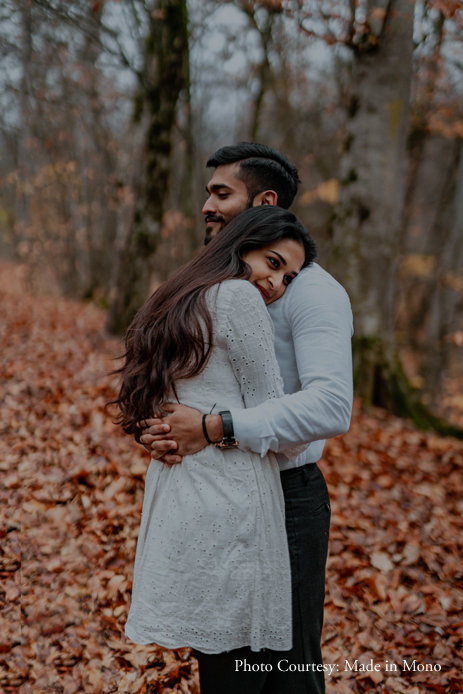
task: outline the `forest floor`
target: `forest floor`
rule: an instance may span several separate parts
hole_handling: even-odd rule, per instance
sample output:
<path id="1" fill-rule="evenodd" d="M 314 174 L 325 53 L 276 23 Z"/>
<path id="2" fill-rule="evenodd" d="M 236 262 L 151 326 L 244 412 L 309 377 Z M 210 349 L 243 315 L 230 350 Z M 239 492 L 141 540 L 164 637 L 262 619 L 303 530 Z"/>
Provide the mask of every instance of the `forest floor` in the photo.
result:
<path id="1" fill-rule="evenodd" d="M 173 653 L 156 646 L 138 647 L 126 640 L 123 630 L 128 608 L 148 455 L 115 427 L 103 406 L 114 393 L 114 377 L 107 376 L 122 345 L 104 335 L 105 314 L 90 305 L 19 292 L 11 266 L 0 281 L 0 496 L 0 583 L 0 689 L 6 693 L 110 693 L 157 694 L 198 692 L 197 667 L 187 648 Z M 416 430 L 409 423 L 378 410 L 362 412 L 357 403 L 349 433 L 328 442 L 321 465 L 328 483 L 332 504 L 332 522 L 325 611 L 324 658 L 334 671 L 327 678 L 328 694 L 355 692 L 463 692 L 463 572 L 461 547 L 463 542 L 463 443 Z"/>

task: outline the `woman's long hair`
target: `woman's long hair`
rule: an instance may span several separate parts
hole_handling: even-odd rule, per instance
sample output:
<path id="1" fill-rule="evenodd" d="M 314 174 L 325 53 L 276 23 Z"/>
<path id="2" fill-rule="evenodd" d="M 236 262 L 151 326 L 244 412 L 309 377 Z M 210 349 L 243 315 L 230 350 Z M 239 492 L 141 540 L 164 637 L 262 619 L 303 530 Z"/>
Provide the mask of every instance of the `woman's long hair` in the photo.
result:
<path id="1" fill-rule="evenodd" d="M 111 403 L 117 405 L 120 411 L 117 420 L 126 433 L 134 434 L 137 439 L 140 434 L 138 422 L 159 412 L 159 406 L 175 393 L 175 381 L 193 377 L 200 373 L 207 364 L 213 345 L 213 322 L 206 300 L 207 291 L 214 285 L 233 278 L 249 279 L 252 271 L 243 259 L 243 255 L 251 250 L 265 247 L 284 239 L 293 239 L 305 249 L 304 268 L 316 258 L 317 250 L 308 233 L 293 213 L 275 206 L 255 206 L 238 215 L 192 260 L 180 269 L 158 289 L 152 295 L 138 312 L 127 331 L 125 339 L 125 364 L 115 372 L 122 375 L 118 398 Z"/>

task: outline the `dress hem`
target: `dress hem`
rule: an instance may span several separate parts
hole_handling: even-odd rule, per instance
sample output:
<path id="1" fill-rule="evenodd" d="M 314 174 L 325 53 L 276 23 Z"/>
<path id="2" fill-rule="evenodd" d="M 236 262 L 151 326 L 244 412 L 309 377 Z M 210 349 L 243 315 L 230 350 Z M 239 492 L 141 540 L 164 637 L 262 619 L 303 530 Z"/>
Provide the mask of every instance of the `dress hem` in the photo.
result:
<path id="1" fill-rule="evenodd" d="M 258 648 L 254 648 L 247 642 L 238 642 L 227 649 L 221 650 L 216 650 L 206 649 L 203 645 L 193 643 L 178 645 L 180 642 L 170 641 L 168 642 L 163 639 L 155 641 L 138 637 L 130 627 L 125 627 L 125 635 L 132 641 L 138 645 L 156 645 L 166 649 L 175 650 L 185 648 L 191 648 L 206 654 L 217 654 L 234 650 L 241 648 L 248 647 L 254 652 L 259 652 L 266 649 L 277 651 L 290 651 L 293 645 L 285 647 L 280 644 L 268 645 L 264 645 Z"/>

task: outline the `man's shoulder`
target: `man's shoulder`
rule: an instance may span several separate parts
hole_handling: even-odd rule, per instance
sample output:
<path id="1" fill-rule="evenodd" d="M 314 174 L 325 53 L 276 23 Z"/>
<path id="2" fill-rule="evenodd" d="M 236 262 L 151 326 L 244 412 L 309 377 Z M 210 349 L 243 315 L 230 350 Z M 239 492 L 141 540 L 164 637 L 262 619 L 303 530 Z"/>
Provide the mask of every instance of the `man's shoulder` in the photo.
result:
<path id="1" fill-rule="evenodd" d="M 281 299 L 271 304 L 268 308 L 273 321 L 278 331 L 283 329 L 283 325 L 292 326 L 306 320 L 324 321 L 329 320 L 336 322 L 346 319 L 352 323 L 352 312 L 349 297 L 340 283 L 318 264 L 312 264 L 307 268 L 303 269 L 290 285 Z"/>
<path id="2" fill-rule="evenodd" d="M 275 312 L 271 312 L 272 317 L 280 327 L 282 320 L 293 329 L 301 324 L 322 325 L 345 325 L 347 330 L 353 331 L 352 325 L 353 321 L 351 304 L 347 293 L 340 283 L 318 264 L 313 264 L 300 272 L 281 299 L 274 304 L 280 304 Z"/>
<path id="3" fill-rule="evenodd" d="M 347 292 L 337 280 L 329 273 L 316 263 L 312 263 L 309 267 L 303 269 L 292 283 L 288 292 L 287 299 L 291 302 L 301 300 L 319 299 L 325 296 L 336 296 L 343 300 L 348 299 Z"/>

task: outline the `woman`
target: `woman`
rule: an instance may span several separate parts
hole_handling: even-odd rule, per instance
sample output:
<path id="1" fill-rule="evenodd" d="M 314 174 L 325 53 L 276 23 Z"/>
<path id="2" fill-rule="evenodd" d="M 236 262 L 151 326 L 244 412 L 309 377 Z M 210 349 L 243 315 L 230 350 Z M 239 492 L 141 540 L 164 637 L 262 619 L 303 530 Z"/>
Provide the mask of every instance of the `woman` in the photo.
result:
<path id="1" fill-rule="evenodd" d="M 141 527 L 138 541 L 131 608 L 125 633 L 138 644 L 156 643 L 168 648 L 193 647 L 199 656 L 202 693 L 206 694 L 200 654 L 218 654 L 246 647 L 250 652 L 264 649 L 285 650 L 291 649 L 291 608 L 290 573 L 279 472 L 273 453 L 263 458 L 254 453 L 208 446 L 199 453 L 184 458 L 182 464 L 170 467 L 153 460 L 147 474 Z M 160 412 L 162 403 L 173 397 L 202 411 L 206 441 L 208 412 L 219 412 L 224 406 L 253 407 L 270 398 L 282 396 L 283 388 L 274 352 L 272 325 L 265 306 L 281 297 L 287 285 L 314 259 L 317 250 L 304 228 L 292 213 L 277 207 L 254 207 L 237 216 L 207 247 L 156 291 L 136 316 L 127 333 L 125 363 L 121 370 L 122 383 L 117 402 L 120 409 L 119 421 L 126 432 L 138 436 L 138 421 Z"/>

